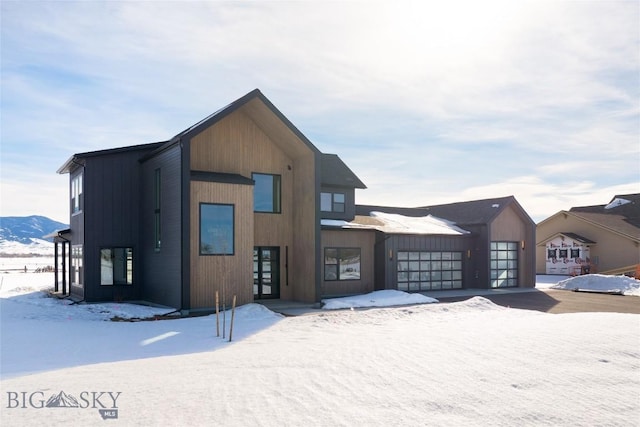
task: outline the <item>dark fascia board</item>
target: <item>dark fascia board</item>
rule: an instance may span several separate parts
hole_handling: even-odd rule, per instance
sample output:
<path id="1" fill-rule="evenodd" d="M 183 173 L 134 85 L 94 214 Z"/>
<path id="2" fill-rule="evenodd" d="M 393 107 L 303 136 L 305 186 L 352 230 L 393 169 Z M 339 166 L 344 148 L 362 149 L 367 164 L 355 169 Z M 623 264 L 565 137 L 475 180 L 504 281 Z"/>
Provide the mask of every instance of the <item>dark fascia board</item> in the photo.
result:
<path id="1" fill-rule="evenodd" d="M 438 215 L 437 211 L 440 209 L 447 208 L 457 209 L 467 207 L 480 206 L 485 207 L 489 205 L 493 208 L 494 205 L 499 205 L 487 215 L 480 218 L 479 224 L 489 224 L 509 206 L 513 204 L 522 217 L 531 224 L 534 225 L 536 224 L 512 195 L 503 197 L 484 199 L 462 202 L 458 202 L 447 204 L 420 207 L 429 211 L 435 210 L 434 215 L 449 219 L 456 220 L 455 218 L 446 218 L 446 215 Z M 457 220 L 457 224 L 474 224 L 474 222 L 468 222 L 460 220 Z"/>
<path id="2" fill-rule="evenodd" d="M 544 245 L 558 236 L 563 236 L 568 237 L 574 240 L 576 240 L 582 243 L 589 244 L 598 244 L 596 242 L 572 232 L 557 232 L 536 243 L 537 246 L 544 246 Z"/>
<path id="3" fill-rule="evenodd" d="M 596 244 L 596 242 L 578 234 L 571 232 L 562 232 L 558 233 L 561 234 L 574 240 L 576 240 L 582 243 L 591 244 Z"/>
<path id="4" fill-rule="evenodd" d="M 301 140 L 317 155 L 321 153 L 306 136 L 293 125 L 266 97 L 259 89 L 255 89 L 242 97 L 234 101 L 181 132 L 176 135 L 156 150 L 140 160 L 145 161 L 153 157 L 180 142 L 189 139 L 203 130 L 213 125 L 239 109 L 253 99 L 258 98 Z"/>
<path id="5" fill-rule="evenodd" d="M 237 174 L 224 173 L 203 171 L 191 171 L 190 176 L 192 181 L 196 181 L 213 182 L 234 184 L 247 185 L 255 185 L 255 181 L 253 179 Z"/>
<path id="6" fill-rule="evenodd" d="M 70 173 L 76 166 L 80 165 L 80 161 L 87 158 L 121 153 L 126 152 L 148 150 L 154 150 L 164 145 L 166 141 L 159 142 L 135 145 L 131 146 L 121 147 L 74 154 L 57 170 L 58 174 Z"/>
<path id="7" fill-rule="evenodd" d="M 211 126 L 232 113 L 239 109 L 250 101 L 256 98 L 263 102 L 292 132 L 316 153 L 320 154 L 319 150 L 315 147 L 311 141 L 286 118 L 283 113 L 278 110 L 273 103 L 266 98 L 259 89 L 255 89 L 204 119 L 172 138 L 172 142 L 175 139 L 189 139 L 194 135 Z"/>

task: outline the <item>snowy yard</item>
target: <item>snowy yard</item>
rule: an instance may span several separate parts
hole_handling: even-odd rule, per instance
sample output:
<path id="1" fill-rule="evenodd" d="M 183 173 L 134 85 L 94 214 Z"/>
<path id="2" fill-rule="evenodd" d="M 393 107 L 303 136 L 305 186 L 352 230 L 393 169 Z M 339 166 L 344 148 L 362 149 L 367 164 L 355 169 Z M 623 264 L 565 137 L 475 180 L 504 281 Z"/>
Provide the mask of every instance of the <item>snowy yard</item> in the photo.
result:
<path id="1" fill-rule="evenodd" d="M 500 307 L 481 297 L 445 304 L 397 292 L 333 301 L 335 307 L 386 306 L 407 303 L 412 305 L 360 310 L 325 310 L 317 314 L 285 318 L 253 303 L 237 309 L 232 344 L 217 337 L 215 316 L 140 322 L 109 322 L 109 317 L 149 317 L 163 310 L 125 304 L 72 305 L 65 301 L 46 297 L 40 290 L 51 285 L 51 274 L 4 274 L 0 290 L 2 337 L 0 424 L 8 426 L 74 425 L 111 425 L 134 426 L 165 425 L 275 426 L 428 425 L 470 426 L 577 425 L 638 426 L 640 418 L 640 315 L 605 313 L 550 314 Z M 601 286 L 604 281 L 628 294 L 637 296 L 638 282 L 605 278 L 591 285 L 565 287 Z M 563 277 L 538 286 L 554 287 Z"/>

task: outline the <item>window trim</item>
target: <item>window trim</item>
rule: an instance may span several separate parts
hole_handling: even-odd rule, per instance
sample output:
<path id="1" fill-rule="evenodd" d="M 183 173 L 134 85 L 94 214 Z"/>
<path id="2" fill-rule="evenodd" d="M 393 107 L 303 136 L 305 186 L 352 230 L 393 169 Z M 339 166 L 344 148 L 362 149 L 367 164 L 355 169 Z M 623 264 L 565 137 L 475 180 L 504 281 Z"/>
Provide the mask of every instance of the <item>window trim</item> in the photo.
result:
<path id="1" fill-rule="evenodd" d="M 347 198 L 345 192 L 341 192 L 321 191 L 321 204 L 320 208 L 321 212 L 334 213 L 345 213 L 346 209 L 346 204 Z M 328 210 L 322 208 L 322 195 L 329 195 L 330 199 L 330 209 Z M 335 200 L 338 198 L 335 196 L 342 196 L 342 202 Z M 341 209 L 337 209 L 340 205 Z"/>
<path id="2" fill-rule="evenodd" d="M 82 243 L 77 245 L 71 245 L 71 285 L 79 287 L 84 287 L 84 263 L 83 248 L 84 250 Z"/>
<path id="3" fill-rule="evenodd" d="M 333 282 L 356 281 L 362 280 L 362 247 L 336 247 L 330 246 L 332 247 L 324 247 L 323 256 L 323 280 L 327 282 Z M 358 266 L 357 270 L 359 275 L 357 278 L 341 278 L 341 259 L 340 252 L 348 250 L 358 250 Z M 336 279 L 327 278 L 327 266 L 336 266 Z M 335 263 L 327 263 L 327 250 L 335 250 L 336 252 Z"/>
<path id="4" fill-rule="evenodd" d="M 276 174 L 259 172 L 252 172 L 252 180 L 256 181 L 255 176 L 267 176 L 272 178 L 272 189 L 271 187 L 272 195 L 271 193 L 272 198 L 271 202 L 273 207 L 272 210 L 256 210 L 256 187 L 254 184 L 254 213 L 259 213 L 282 214 L 282 177 L 280 174 Z"/>
<path id="5" fill-rule="evenodd" d="M 235 227 L 236 223 L 235 214 L 235 205 L 227 203 L 216 203 L 200 202 L 199 207 L 199 212 L 198 225 L 199 229 L 198 240 L 198 250 L 200 256 L 235 256 Z M 203 207 L 207 206 L 225 206 L 231 208 L 231 250 L 229 251 L 208 253 L 209 252 L 203 252 L 203 239 L 202 241 L 203 225 L 202 219 Z"/>
<path id="6" fill-rule="evenodd" d="M 83 172 L 80 172 L 71 179 L 71 194 L 70 209 L 72 216 L 83 212 L 83 184 L 84 186 Z"/>
<path id="7" fill-rule="evenodd" d="M 99 249 L 100 263 L 100 286 L 133 286 L 135 281 L 135 275 L 134 277 L 135 269 L 134 250 L 133 246 L 111 246 L 107 247 L 102 247 Z M 124 250 L 125 255 L 129 249 L 132 258 L 125 257 L 124 269 L 128 282 L 116 282 L 114 276 L 115 263 L 112 260 L 111 267 L 111 283 L 104 283 L 104 274 L 102 262 L 103 255 L 103 251 L 111 251 L 111 260 L 115 258 L 114 250 L 119 249 Z"/>

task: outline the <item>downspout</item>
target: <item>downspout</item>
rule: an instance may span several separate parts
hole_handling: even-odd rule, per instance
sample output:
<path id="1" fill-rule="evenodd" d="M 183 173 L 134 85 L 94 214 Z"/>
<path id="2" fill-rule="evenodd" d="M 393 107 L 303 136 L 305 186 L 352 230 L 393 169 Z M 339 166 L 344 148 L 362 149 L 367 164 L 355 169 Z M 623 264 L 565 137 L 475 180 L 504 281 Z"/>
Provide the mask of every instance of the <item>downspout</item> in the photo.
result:
<path id="1" fill-rule="evenodd" d="M 180 312 L 183 314 L 188 314 L 190 307 L 189 301 L 190 297 L 190 290 L 189 286 L 190 278 L 190 214 L 190 144 L 186 143 L 180 138 L 179 143 L 181 155 L 180 157 L 181 167 L 181 192 L 180 196 L 181 202 L 181 232 L 180 243 L 181 247 L 180 286 Z"/>

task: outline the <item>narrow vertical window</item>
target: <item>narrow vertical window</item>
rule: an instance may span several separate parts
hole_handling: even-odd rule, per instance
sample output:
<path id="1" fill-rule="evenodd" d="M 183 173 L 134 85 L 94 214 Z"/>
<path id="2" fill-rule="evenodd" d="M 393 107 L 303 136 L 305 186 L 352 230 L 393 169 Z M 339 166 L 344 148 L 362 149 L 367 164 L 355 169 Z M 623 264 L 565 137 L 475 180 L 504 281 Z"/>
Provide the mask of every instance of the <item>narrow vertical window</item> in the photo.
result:
<path id="1" fill-rule="evenodd" d="M 83 207 L 82 192 L 83 194 L 83 185 L 82 172 L 73 178 L 71 184 L 71 210 L 72 214 L 77 213 L 82 211 Z"/>
<path id="2" fill-rule="evenodd" d="M 83 245 L 72 245 L 72 285 L 83 287 Z"/>
<path id="3" fill-rule="evenodd" d="M 154 240 L 155 250 L 159 251 L 161 247 L 161 170 L 159 169 L 155 169 L 154 184 Z"/>

